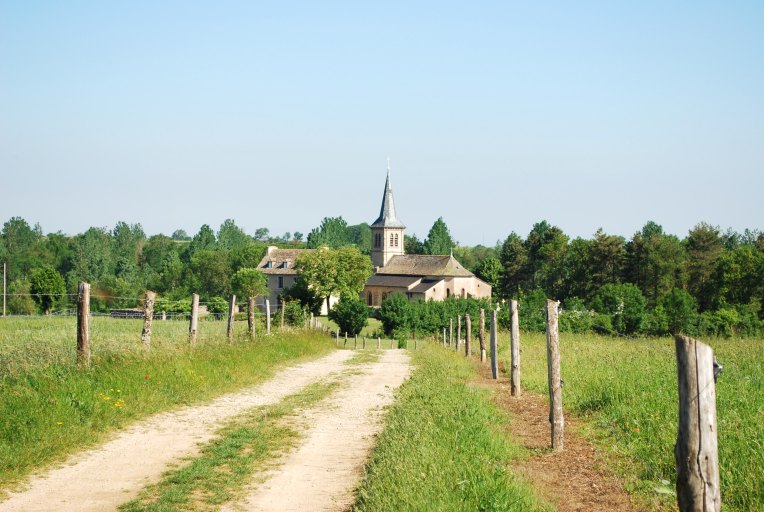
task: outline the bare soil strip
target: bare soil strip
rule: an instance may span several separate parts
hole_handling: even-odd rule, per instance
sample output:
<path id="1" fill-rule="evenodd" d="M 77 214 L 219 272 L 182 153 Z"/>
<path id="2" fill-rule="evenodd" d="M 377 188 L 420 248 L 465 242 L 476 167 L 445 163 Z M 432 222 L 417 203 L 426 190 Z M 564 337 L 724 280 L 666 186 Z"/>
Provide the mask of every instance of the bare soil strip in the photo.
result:
<path id="1" fill-rule="evenodd" d="M 346 511 L 354 502 L 354 491 L 363 476 L 363 468 L 374 445 L 376 435 L 382 430 L 384 409 L 393 401 L 394 390 L 402 384 L 410 372 L 409 356 L 402 350 L 384 351 L 379 361 L 355 367 L 362 372 L 351 376 L 333 396 L 319 407 L 305 412 L 300 420 L 307 424 L 303 440 L 297 449 L 285 457 L 280 465 L 265 475 L 266 481 L 258 485 L 241 502 L 222 508 L 224 512 L 243 511 Z M 264 480 L 262 474 L 257 481 Z"/>
<path id="2" fill-rule="evenodd" d="M 585 512 L 636 511 L 641 510 L 636 506 L 618 478 L 607 471 L 606 467 L 594 446 L 577 433 L 578 420 L 570 415 L 565 416 L 564 451 L 552 452 L 550 448 L 551 438 L 548 401 L 544 396 L 524 391 L 519 399 L 511 397 L 509 380 L 502 375 L 498 381 L 491 380 L 490 370 L 486 365 L 480 384 L 495 390 L 494 399 L 502 408 L 510 413 L 509 434 L 513 440 L 531 451 L 530 458 L 518 461 L 511 469 L 531 482 L 542 497 L 554 505 L 559 512 Z"/>
<path id="3" fill-rule="evenodd" d="M 182 408 L 175 411 L 159 414 L 133 425 L 102 446 L 74 456 L 62 466 L 31 478 L 25 491 L 11 494 L 7 500 L 0 503 L 0 511 L 46 512 L 51 511 L 97 511 L 114 510 L 121 504 L 135 497 L 145 485 L 155 482 L 168 467 L 181 459 L 198 454 L 198 445 L 211 439 L 223 421 L 250 408 L 277 403 L 287 395 L 295 393 L 309 384 L 347 367 L 342 364 L 354 354 L 350 351 L 336 351 L 321 359 L 287 368 L 263 384 L 219 397 L 206 405 Z"/>

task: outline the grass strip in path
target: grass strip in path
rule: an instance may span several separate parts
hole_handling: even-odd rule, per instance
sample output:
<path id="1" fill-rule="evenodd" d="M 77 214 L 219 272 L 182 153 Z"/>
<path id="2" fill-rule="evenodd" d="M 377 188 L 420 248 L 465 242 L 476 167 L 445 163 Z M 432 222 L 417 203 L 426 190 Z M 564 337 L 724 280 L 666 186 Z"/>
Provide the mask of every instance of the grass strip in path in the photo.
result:
<path id="1" fill-rule="evenodd" d="M 263 464 L 279 453 L 293 446 L 300 432 L 287 420 L 299 410 L 315 404 L 327 396 L 339 386 L 338 380 L 315 383 L 295 394 L 289 396 L 277 404 L 253 410 L 234 420 L 220 431 L 220 437 L 202 448 L 202 454 L 183 467 L 169 471 L 159 483 L 147 487 L 138 498 L 119 507 L 122 512 L 171 512 L 217 510 L 220 505 L 236 497 L 245 483 L 249 482 L 256 471 L 264 469 Z"/>
<path id="2" fill-rule="evenodd" d="M 453 351 L 432 343 L 422 343 L 422 349 L 411 353 L 416 369 L 411 377 L 398 391 L 397 400 L 387 415 L 387 423 L 366 469 L 366 476 L 358 491 L 354 511 L 386 511 L 524 511 L 550 510 L 535 496 L 531 487 L 511 474 L 507 468 L 513 459 L 523 455 L 521 450 L 509 442 L 503 432 L 508 418 L 492 403 L 489 391 L 469 385 L 475 374 L 473 363 Z"/>

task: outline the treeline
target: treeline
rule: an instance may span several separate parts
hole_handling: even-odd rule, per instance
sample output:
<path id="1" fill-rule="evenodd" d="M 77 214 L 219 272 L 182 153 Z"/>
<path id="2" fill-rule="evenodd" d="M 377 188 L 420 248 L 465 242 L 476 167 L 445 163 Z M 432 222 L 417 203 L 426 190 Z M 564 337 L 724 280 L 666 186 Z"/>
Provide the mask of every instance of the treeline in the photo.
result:
<path id="1" fill-rule="evenodd" d="M 547 297 L 563 301 L 562 327 L 571 330 L 594 330 L 624 334 L 661 335 L 680 331 L 690 334 L 720 336 L 761 336 L 762 330 L 764 287 L 764 234 L 756 230 L 746 230 L 743 234 L 701 223 L 694 227 L 684 239 L 665 233 L 660 225 L 650 221 L 629 240 L 598 230 L 591 239 L 576 238 L 571 240 L 561 229 L 544 221 L 536 224 L 525 238 L 513 232 L 492 250 L 482 247 L 454 251 L 479 276 L 494 286 L 494 297 L 501 299 L 519 298 L 526 328 L 543 329 L 543 300 Z"/>

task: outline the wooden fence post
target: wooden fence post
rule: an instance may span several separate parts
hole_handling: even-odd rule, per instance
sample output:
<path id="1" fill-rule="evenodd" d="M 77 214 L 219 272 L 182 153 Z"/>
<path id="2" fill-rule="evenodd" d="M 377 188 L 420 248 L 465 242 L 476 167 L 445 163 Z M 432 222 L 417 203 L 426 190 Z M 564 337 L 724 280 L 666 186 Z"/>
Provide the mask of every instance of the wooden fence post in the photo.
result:
<path id="1" fill-rule="evenodd" d="M 78 289 L 77 314 L 77 354 L 78 364 L 85 367 L 89 367 L 91 358 L 90 347 L 90 283 L 80 282 Z"/>
<path id="2" fill-rule="evenodd" d="M 455 349 L 458 353 L 460 344 L 461 338 L 461 315 L 457 317 L 457 335 L 456 340 Z"/>
<path id="3" fill-rule="evenodd" d="M 443 345 L 445 348 L 446 344 L 446 329 L 447 328 L 443 327 Z"/>
<path id="4" fill-rule="evenodd" d="M 453 318 L 450 318 L 449 321 L 449 345 L 450 347 L 453 343 Z"/>
<path id="5" fill-rule="evenodd" d="M 466 328 L 465 347 L 465 356 L 468 357 L 471 355 L 471 318 L 469 314 L 466 314 L 465 317 Z"/>
<path id="6" fill-rule="evenodd" d="M 280 330 L 284 331 L 283 330 L 285 325 L 285 302 L 282 298 L 281 304 L 280 319 Z"/>
<path id="7" fill-rule="evenodd" d="M 562 450 L 564 442 L 564 422 L 562 402 L 562 384 L 560 364 L 560 358 L 558 324 L 558 302 L 547 298 L 546 307 L 546 314 L 547 322 L 546 329 L 548 364 L 548 383 L 550 402 L 551 445 L 554 450 Z"/>
<path id="8" fill-rule="evenodd" d="M 153 313 L 156 295 L 154 291 L 145 291 L 144 314 L 144 323 L 141 336 L 141 340 L 148 349 L 150 347 L 152 331 L 152 327 Z"/>
<path id="9" fill-rule="evenodd" d="M 510 304 L 511 312 L 511 395 L 517 397 L 521 397 L 520 376 L 520 346 L 519 327 L 518 304 L 517 300 L 511 300 Z"/>
<path id="10" fill-rule="evenodd" d="M 161 319 L 162 321 L 166 321 L 167 317 L 166 315 L 166 311 L 162 311 L 161 315 Z"/>
<path id="11" fill-rule="evenodd" d="M 493 310 L 491 313 L 490 336 L 491 365 L 492 375 L 492 379 L 498 379 L 498 354 L 497 339 L 498 335 L 497 328 L 497 311 Z"/>
<path id="12" fill-rule="evenodd" d="M 418 344 L 418 341 L 415 337 L 414 340 L 414 349 L 416 352 Z"/>
<path id="13" fill-rule="evenodd" d="M 248 332 L 251 338 L 255 339 L 256 335 L 255 316 L 255 297 L 248 297 L 247 317 L 248 323 Z"/>
<path id="14" fill-rule="evenodd" d="M 486 363 L 486 356 L 485 333 L 485 310 L 481 307 L 479 318 L 479 337 L 480 353 L 481 363 Z"/>
<path id="15" fill-rule="evenodd" d="M 677 500 L 680 512 L 718 512 L 721 507 L 720 478 L 718 464 L 718 446 L 716 416 L 716 401 L 713 352 L 710 347 L 694 339 L 679 335 L 675 337 L 678 379 L 679 403 L 678 434 L 674 451 L 677 470 Z"/>
<path id="16" fill-rule="evenodd" d="M 335 343 L 338 348 L 339 344 L 339 331 L 337 328 L 336 333 L 336 343 Z"/>
<path id="17" fill-rule="evenodd" d="M 236 296 L 232 294 L 229 299 L 228 317 L 227 328 L 227 337 L 230 342 L 233 338 L 234 330 L 234 323 L 236 300 Z"/>
<path id="18" fill-rule="evenodd" d="M 381 347 L 381 339 L 379 336 L 377 339 L 378 344 L 377 342 L 377 349 L 378 351 Z"/>
<path id="19" fill-rule="evenodd" d="M 390 343 L 390 349 L 391 349 L 395 348 L 393 346 L 394 339 L 392 338 L 391 338 Z"/>
<path id="20" fill-rule="evenodd" d="M 271 317 L 270 300 L 266 298 L 266 334 L 269 335 L 271 334 Z"/>
<path id="21" fill-rule="evenodd" d="M 199 295 L 195 293 L 192 296 L 192 303 L 190 323 L 189 332 L 189 343 L 193 344 L 196 342 L 198 330 L 199 301 Z"/>
<path id="22" fill-rule="evenodd" d="M 354 337 L 354 350 L 358 349 L 357 348 L 358 340 L 358 336 L 357 333 Z"/>
<path id="23" fill-rule="evenodd" d="M 314 329 L 315 327 L 315 320 L 314 315 L 315 314 L 311 313 L 309 319 L 309 329 Z"/>
<path id="24" fill-rule="evenodd" d="M 345 331 L 344 340 L 343 348 L 345 348 L 347 345 L 348 339 L 348 335 L 347 331 Z"/>

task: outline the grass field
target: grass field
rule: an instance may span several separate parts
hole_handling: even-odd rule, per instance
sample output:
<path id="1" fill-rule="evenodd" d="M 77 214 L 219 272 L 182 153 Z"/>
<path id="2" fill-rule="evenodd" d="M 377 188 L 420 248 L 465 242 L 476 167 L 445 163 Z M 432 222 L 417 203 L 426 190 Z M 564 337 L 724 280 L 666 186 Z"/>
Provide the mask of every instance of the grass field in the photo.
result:
<path id="1" fill-rule="evenodd" d="M 523 456 L 522 452 L 508 441 L 502 429 L 508 420 L 491 401 L 489 391 L 468 385 L 475 374 L 473 364 L 462 356 L 432 343 L 422 344 L 420 351 L 411 353 L 416 369 L 411 378 L 397 391 L 397 400 L 389 412 L 385 429 L 381 435 L 367 468 L 365 479 L 358 491 L 355 511 L 431 510 L 446 511 L 524 511 L 549 510 L 534 495 L 528 484 L 513 477 L 508 468 L 512 459 Z"/>
<path id="2" fill-rule="evenodd" d="M 561 334 L 562 377 L 564 381 L 563 402 L 565 409 L 589 419 L 589 436 L 608 449 L 631 488 L 646 502 L 675 503 L 675 497 L 664 492 L 675 487 L 675 473 L 673 453 L 677 426 L 677 384 L 674 342 L 669 338 L 631 340 L 585 335 Z M 760 340 L 708 340 L 724 369 L 717 384 L 717 404 L 722 501 L 726 510 L 764 510 L 764 365 L 764 343 Z M 546 342 L 544 334 L 522 333 L 521 377 L 523 388 L 547 394 Z M 503 332 L 499 339 L 503 349 L 508 345 L 508 336 Z M 502 356 L 508 369 L 509 350 L 503 350 Z"/>
<path id="3" fill-rule="evenodd" d="M 281 365 L 301 358 L 316 357 L 333 349 L 330 337 L 320 333 L 284 333 L 251 341 L 246 335 L 246 322 L 236 322 L 237 336 L 232 344 L 225 338 L 225 322 L 200 322 L 200 341 L 192 348 L 187 345 L 187 322 L 154 322 L 151 350 L 145 350 L 140 341 L 141 321 L 94 317 L 92 324 L 92 367 L 86 370 L 76 369 L 74 346 L 76 319 L 34 317 L 0 319 L 0 468 L 0 489 L 6 488 L 35 468 L 61 459 L 66 455 L 102 439 L 106 433 L 147 415 L 180 405 L 203 401 L 213 396 L 259 382 L 270 376 Z"/>

